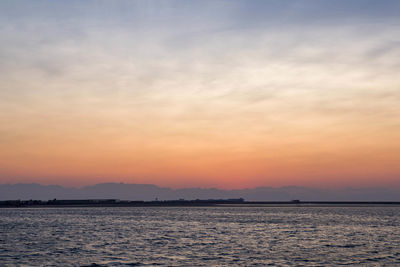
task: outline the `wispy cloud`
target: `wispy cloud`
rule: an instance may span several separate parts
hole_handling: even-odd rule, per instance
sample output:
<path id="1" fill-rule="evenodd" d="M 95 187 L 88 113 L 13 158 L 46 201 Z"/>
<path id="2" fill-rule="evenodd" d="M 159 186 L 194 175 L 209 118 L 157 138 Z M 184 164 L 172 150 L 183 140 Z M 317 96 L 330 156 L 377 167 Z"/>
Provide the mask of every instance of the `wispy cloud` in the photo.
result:
<path id="1" fill-rule="evenodd" d="M 216 165 L 222 162 L 236 162 L 245 169 L 262 169 L 262 162 L 276 158 L 276 166 L 291 165 L 304 178 L 314 169 L 304 161 L 313 162 L 321 155 L 332 158 L 338 165 L 327 165 L 321 168 L 335 176 L 336 168 L 350 169 L 349 158 L 362 159 L 356 169 L 360 177 L 365 174 L 363 164 L 374 162 L 370 150 L 382 155 L 394 174 L 399 170 L 391 163 L 399 156 L 393 151 L 399 148 L 399 87 L 400 25 L 397 14 L 398 1 L 369 1 L 359 10 L 360 1 L 296 1 L 274 1 L 162 2 L 143 1 L 91 2 L 1 2 L 0 37 L 0 142 L 5 169 L 4 176 L 14 173 L 23 164 L 28 171 L 35 171 L 35 155 L 40 154 L 43 162 L 52 162 L 55 154 L 59 155 L 59 166 L 63 158 L 71 160 L 81 148 L 87 151 L 81 154 L 95 166 L 100 151 L 109 150 L 103 157 L 111 162 L 109 174 L 124 162 L 129 162 L 129 153 L 142 153 L 144 159 L 132 159 L 143 166 L 136 170 L 124 167 L 125 174 L 146 173 L 152 165 L 163 164 L 176 171 L 182 163 L 181 159 L 190 155 L 216 171 L 203 176 L 217 177 L 221 171 Z M 192 161 L 186 168 L 185 175 L 193 175 L 197 169 Z M 272 175 L 266 170 L 261 170 L 256 177 L 265 177 L 266 185 Z M 162 162 L 155 158 L 157 153 L 163 157 Z M 380 163 L 375 162 L 376 174 Z M 82 170 L 89 168 L 81 162 Z M 293 163 L 293 157 L 302 163 Z M 205 156 L 216 151 L 214 156 Z M 272 173 L 279 176 L 279 170 Z"/>

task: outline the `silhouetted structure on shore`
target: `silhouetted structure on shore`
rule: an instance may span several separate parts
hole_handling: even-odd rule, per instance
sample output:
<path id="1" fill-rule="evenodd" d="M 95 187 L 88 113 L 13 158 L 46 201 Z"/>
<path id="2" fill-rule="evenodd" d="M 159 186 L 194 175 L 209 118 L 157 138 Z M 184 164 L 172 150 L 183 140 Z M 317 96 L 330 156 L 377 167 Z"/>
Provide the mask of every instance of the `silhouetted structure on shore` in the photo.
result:
<path id="1" fill-rule="evenodd" d="M 14 200 L 0 201 L 0 207 L 17 207 L 40 206 L 194 206 L 203 205 L 207 206 L 217 204 L 237 204 L 244 203 L 243 197 L 238 199 L 225 199 L 191 200 L 186 200 L 182 199 L 176 200 L 166 200 L 162 201 L 158 200 L 152 201 L 127 201 L 115 199 L 85 199 L 59 200 L 55 199 L 46 201 L 36 200 Z"/>
<path id="2" fill-rule="evenodd" d="M 136 201 L 130 201 L 114 199 L 82 199 L 60 200 L 55 199 L 46 201 L 36 200 L 14 200 L 0 201 L 0 208 L 19 207 L 99 207 L 126 207 L 167 206 L 244 206 L 293 206 L 297 207 L 304 206 L 345 206 L 384 205 L 400 205 L 400 202 L 358 201 L 302 201 L 298 200 L 284 201 L 246 201 L 242 198 L 237 199 L 211 199 L 203 200 L 199 199 L 193 200 L 186 200 L 182 199 L 176 200 L 172 200 Z"/>

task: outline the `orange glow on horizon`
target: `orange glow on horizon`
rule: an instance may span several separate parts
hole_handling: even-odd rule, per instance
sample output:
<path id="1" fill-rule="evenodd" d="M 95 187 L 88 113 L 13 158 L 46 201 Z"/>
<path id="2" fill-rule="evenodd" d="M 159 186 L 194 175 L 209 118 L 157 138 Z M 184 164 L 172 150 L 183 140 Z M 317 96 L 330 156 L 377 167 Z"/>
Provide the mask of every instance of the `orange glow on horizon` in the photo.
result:
<path id="1" fill-rule="evenodd" d="M 197 6 L 163 3 L 125 5 L 136 10 L 121 16 L 122 4 L 98 5 L 84 3 L 67 10 L 62 1 L 48 7 L 39 3 L 35 14 L 24 5 L 4 3 L 5 14 L 20 11 L 23 16 L 6 16 L 0 29 L 0 184 L 29 182 L 81 186 L 104 182 L 144 183 L 177 188 L 190 187 L 245 188 L 260 186 L 362 187 L 371 186 L 400 186 L 400 74 L 398 39 L 400 33 L 399 18 L 382 9 L 345 17 L 346 5 L 337 10 L 340 19 L 331 17 L 331 9 L 315 16 L 315 5 L 287 4 L 283 11 L 279 5 L 264 9 L 275 16 L 260 16 L 253 18 L 244 12 L 240 1 Z"/>

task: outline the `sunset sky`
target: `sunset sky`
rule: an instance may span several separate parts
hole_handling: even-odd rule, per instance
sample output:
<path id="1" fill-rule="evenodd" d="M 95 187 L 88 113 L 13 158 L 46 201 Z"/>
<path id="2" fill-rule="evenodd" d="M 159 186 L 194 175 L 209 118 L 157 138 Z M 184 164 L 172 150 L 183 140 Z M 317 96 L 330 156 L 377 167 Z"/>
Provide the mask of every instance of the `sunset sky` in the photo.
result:
<path id="1" fill-rule="evenodd" d="M 229 1 L 24 1 L 0 1 L 0 183 L 26 183 L 57 184 L 77 187 L 103 182 L 148 183 L 176 188 L 189 187 L 248 188 L 259 186 L 364 187 L 400 187 L 400 1 L 367 0 Z"/>

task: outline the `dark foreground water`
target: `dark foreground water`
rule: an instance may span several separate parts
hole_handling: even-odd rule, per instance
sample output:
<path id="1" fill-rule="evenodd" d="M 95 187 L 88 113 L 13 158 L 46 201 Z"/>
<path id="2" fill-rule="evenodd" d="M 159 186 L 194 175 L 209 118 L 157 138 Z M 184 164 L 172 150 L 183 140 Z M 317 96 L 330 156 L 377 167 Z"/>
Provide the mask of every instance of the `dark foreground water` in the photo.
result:
<path id="1" fill-rule="evenodd" d="M 294 265 L 301 266 L 330 265 L 334 266 L 353 264 L 367 266 L 391 266 L 400 264 L 400 207 L 208 207 L 204 208 L 188 207 L 183 208 L 165 207 L 148 208 L 128 207 L 124 208 L 38 208 L 0 209 L 0 265 L 54 266 L 89 265 L 152 265 L 187 266 L 234 265 Z"/>

